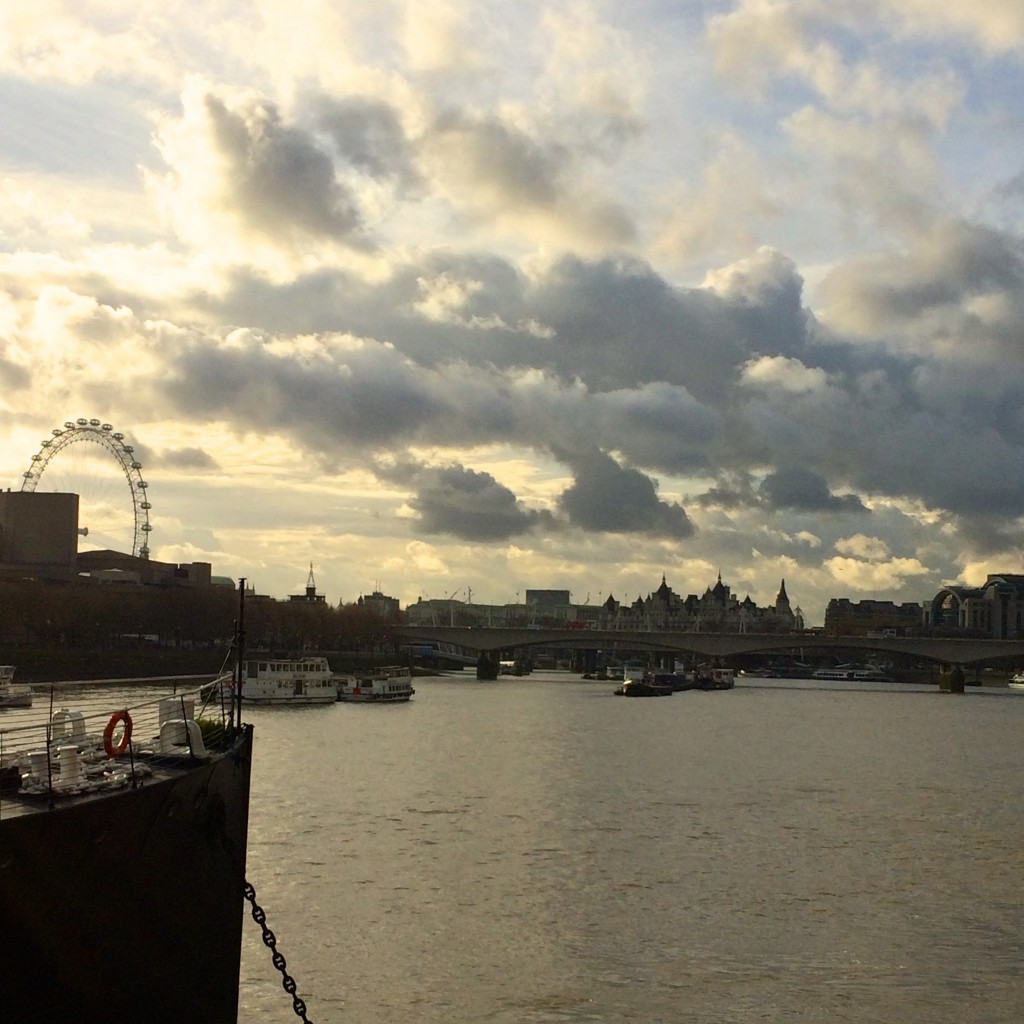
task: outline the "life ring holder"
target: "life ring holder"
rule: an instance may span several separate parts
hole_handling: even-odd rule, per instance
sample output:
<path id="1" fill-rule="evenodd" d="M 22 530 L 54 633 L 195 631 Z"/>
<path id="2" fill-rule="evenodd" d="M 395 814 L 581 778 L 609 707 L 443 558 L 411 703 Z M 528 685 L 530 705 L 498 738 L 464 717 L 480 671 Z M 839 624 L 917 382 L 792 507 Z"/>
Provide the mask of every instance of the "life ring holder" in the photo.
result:
<path id="1" fill-rule="evenodd" d="M 103 733 L 103 740 L 105 752 L 109 758 L 115 758 L 121 755 L 127 748 L 130 742 L 132 733 L 132 719 L 126 709 L 115 712 L 110 719 Z M 123 727 L 119 741 L 115 744 L 113 740 L 114 733 L 120 723 Z"/>

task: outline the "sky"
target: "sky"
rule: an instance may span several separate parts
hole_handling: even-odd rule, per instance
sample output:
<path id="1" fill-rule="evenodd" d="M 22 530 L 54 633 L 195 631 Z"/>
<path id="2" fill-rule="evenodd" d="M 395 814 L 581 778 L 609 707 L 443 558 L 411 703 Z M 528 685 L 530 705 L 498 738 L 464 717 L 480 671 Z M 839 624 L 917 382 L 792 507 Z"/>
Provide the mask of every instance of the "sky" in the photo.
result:
<path id="1" fill-rule="evenodd" d="M 781 579 L 809 625 L 820 624 L 830 598 L 928 601 L 944 584 L 1024 569 L 1024 7 L 1019 0 L 544 0 L 248 0 L 36 0 L 0 6 L 0 483 L 15 490 L 50 430 L 83 416 L 109 422 L 132 442 L 150 488 L 153 559 L 204 562 L 275 597 L 303 591 L 312 562 L 318 589 L 333 605 L 378 589 L 407 603 L 434 597 L 510 604 L 533 588 L 569 590 L 576 604 L 644 598 L 665 579 L 678 594 L 701 593 L 721 575 L 738 596 L 772 604 Z M 118 468 L 99 446 L 73 445 L 49 462 L 37 489 L 80 488 L 91 531 L 80 546 L 124 548 L 124 495 L 88 503 L 85 494 Z"/>

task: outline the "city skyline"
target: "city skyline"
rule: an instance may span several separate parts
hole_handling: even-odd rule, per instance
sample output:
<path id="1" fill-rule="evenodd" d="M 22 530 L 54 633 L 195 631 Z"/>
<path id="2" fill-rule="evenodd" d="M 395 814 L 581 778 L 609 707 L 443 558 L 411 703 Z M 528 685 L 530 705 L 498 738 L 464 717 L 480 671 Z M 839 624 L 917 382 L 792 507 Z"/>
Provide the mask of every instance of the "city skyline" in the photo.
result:
<path id="1" fill-rule="evenodd" d="M 289 5 L 280 0 L 215 0 L 211 4 L 54 1 L 0 14 L 0 92 L 10 127 L 0 140 L 0 483 L 17 491 L 39 445 L 67 420 L 99 418 L 129 438 L 150 485 L 153 559 L 202 563 L 278 597 L 303 591 L 310 561 L 331 603 L 383 589 L 407 604 L 468 589 L 498 605 L 531 587 L 630 601 L 667 574 L 677 592 L 698 593 L 721 571 L 735 591 L 767 606 L 785 577 L 808 625 L 820 625 L 829 599 L 922 601 L 953 580 L 978 585 L 992 572 L 1024 572 L 1024 57 L 1024 8 L 1014 0 L 968 6 L 912 0 L 685 0 L 675 3 L 445 1 Z M 82 547 L 125 549 L 117 488 L 95 499 Z M 117 485 L 117 466 L 74 463 L 69 448 L 45 470 L 43 487 L 90 476 Z"/>

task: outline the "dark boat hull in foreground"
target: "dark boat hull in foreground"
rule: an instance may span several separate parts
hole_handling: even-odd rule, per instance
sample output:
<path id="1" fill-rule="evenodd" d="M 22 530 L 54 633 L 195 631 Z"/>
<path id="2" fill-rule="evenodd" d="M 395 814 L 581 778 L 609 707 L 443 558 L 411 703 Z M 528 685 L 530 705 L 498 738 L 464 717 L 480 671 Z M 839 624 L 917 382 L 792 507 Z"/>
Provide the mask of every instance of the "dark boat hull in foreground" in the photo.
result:
<path id="1" fill-rule="evenodd" d="M 171 1021 L 193 1024 L 235 1024 L 237 1015 L 252 739 L 252 726 L 244 726 L 211 746 L 207 756 L 196 759 L 188 752 L 154 756 L 151 773 L 134 785 L 98 794 L 45 796 L 5 793 L 0 800 L 0 960 L 3 964 L 3 1007 L 6 1020 Z"/>

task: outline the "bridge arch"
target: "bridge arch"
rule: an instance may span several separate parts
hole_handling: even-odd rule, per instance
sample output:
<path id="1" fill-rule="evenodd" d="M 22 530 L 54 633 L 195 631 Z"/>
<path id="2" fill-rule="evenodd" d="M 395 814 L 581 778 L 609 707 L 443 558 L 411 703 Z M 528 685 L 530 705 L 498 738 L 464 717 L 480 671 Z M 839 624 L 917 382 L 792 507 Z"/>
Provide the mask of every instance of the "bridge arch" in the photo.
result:
<path id="1" fill-rule="evenodd" d="M 937 637 L 857 637 L 816 634 L 777 634 L 613 631 L 542 628 L 394 626 L 389 629 L 393 635 L 413 642 L 426 639 L 453 643 L 468 651 L 492 654 L 506 650 L 540 647 L 562 647 L 568 649 L 622 649 L 688 653 L 711 658 L 787 650 L 818 651 L 853 650 L 914 657 L 923 661 L 967 667 L 999 659 L 1017 659 L 1024 665 L 1024 641 Z"/>

